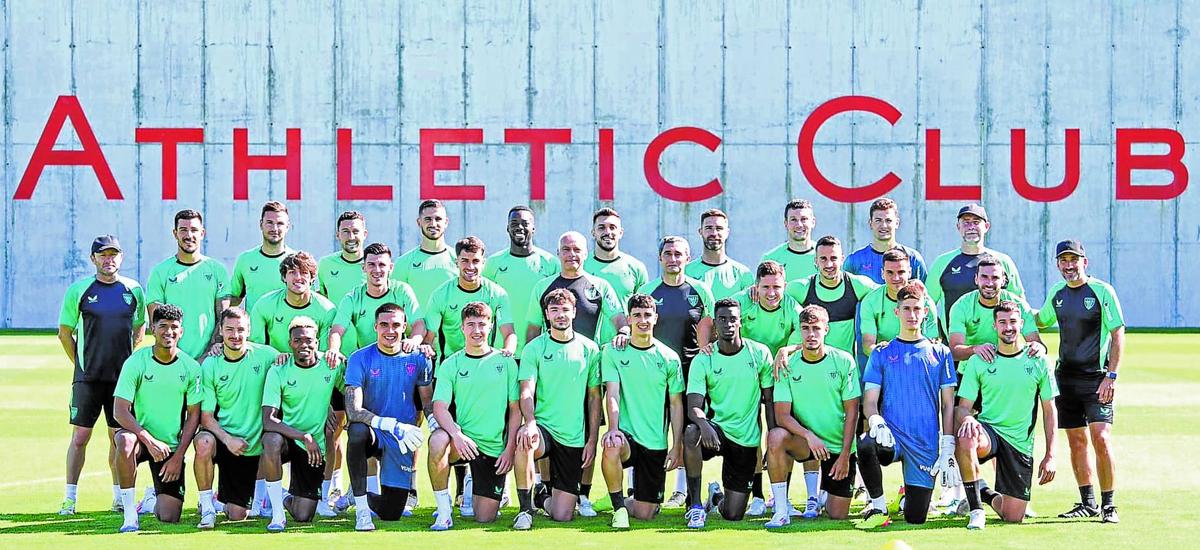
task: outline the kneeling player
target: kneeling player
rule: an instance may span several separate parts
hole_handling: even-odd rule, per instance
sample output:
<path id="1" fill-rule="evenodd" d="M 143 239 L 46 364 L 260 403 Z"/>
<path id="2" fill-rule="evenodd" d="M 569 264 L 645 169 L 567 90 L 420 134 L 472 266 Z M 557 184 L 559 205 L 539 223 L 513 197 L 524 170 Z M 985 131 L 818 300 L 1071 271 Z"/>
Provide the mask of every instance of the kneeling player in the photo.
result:
<path id="1" fill-rule="evenodd" d="M 600 387 L 600 350 L 593 341 L 572 330 L 576 312 L 575 295 L 565 289 L 555 289 L 542 298 L 543 317 L 549 322 L 550 331 L 541 334 L 526 345 L 522 354 L 518 377 L 520 381 L 521 409 L 525 423 L 517 433 L 517 451 L 515 457 L 515 477 L 521 509 L 514 522 L 514 529 L 529 529 L 532 525 L 535 507 L 534 500 L 556 521 L 570 521 L 580 494 L 583 471 L 595 461 L 601 406 Z M 533 496 L 530 489 L 534 460 L 548 458 L 550 466 L 550 494 Z"/>
<path id="2" fill-rule="evenodd" d="M 1021 340 L 1023 320 L 1020 303 L 1002 300 L 993 310 L 995 330 L 999 337 L 996 356 L 990 364 L 975 355 L 964 364 L 956 417 L 958 424 L 957 456 L 969 506 L 969 529 L 982 529 L 986 523 L 982 502 L 988 503 L 1005 522 L 1020 522 L 1024 519 L 1032 482 L 1035 417 L 1029 413 L 1040 401 L 1046 442 L 1045 456 L 1039 466 L 1039 484 L 1043 485 L 1053 480 L 1055 473 L 1054 451 L 1057 420 L 1054 398 L 1057 392 L 1051 377 L 1048 361 L 1045 357 L 1028 357 Z M 988 491 L 979 477 L 979 463 L 994 459 L 997 467 L 996 492 Z M 976 401 L 981 401 L 987 405 L 976 417 L 971 412 Z"/>
<path id="3" fill-rule="evenodd" d="M 504 487 L 504 477 L 512 468 L 515 449 L 515 433 L 520 424 L 519 393 L 516 360 L 489 345 L 493 327 L 491 307 L 482 302 L 471 302 L 462 307 L 461 327 L 465 340 L 465 348 L 449 356 L 438 368 L 438 381 L 433 398 L 433 416 L 439 427 L 430 434 L 428 461 L 430 478 L 437 506 L 432 530 L 443 531 L 452 528 L 451 497 L 447 489 L 450 466 L 466 462 L 471 470 L 474 519 L 481 523 L 492 523 L 497 518 Z M 454 415 L 449 412 L 452 403 L 456 409 Z"/>
<path id="4" fill-rule="evenodd" d="M 331 420 L 329 397 L 335 390 L 342 376 L 341 367 L 332 370 L 318 351 L 318 328 L 316 322 L 304 315 L 292 319 L 289 328 L 291 356 L 284 364 L 272 367 L 268 372 L 262 399 L 263 429 L 263 461 L 272 513 L 267 529 L 272 532 L 284 531 L 286 524 L 285 507 L 296 521 L 310 522 L 315 514 L 324 475 L 324 453 L 327 435 L 326 426 Z M 290 462 L 290 497 L 285 503 L 282 486 L 282 466 Z"/>
<path id="5" fill-rule="evenodd" d="M 345 401 L 349 419 L 347 457 L 356 512 L 356 531 L 374 531 L 372 512 L 382 520 L 393 521 L 401 518 L 414 485 L 414 452 L 423 442 L 423 434 L 417 426 L 416 394 L 420 393 L 421 403 L 432 403 L 432 369 L 423 352 L 419 348 L 407 353 L 401 351 L 406 325 L 406 313 L 398 304 L 386 303 L 374 310 L 376 343 L 354 352 L 349 359 L 345 377 Z M 367 495 L 367 458 L 377 458 L 380 462 L 381 486 L 379 495 Z"/>
<path id="6" fill-rule="evenodd" d="M 856 462 L 854 446 L 861 390 L 854 358 L 847 352 L 825 345 L 824 341 L 829 329 L 828 313 L 822 306 L 810 305 L 801 310 L 799 322 L 803 341 L 801 353 L 791 355 L 786 372 L 776 384 L 774 392 L 774 412 L 778 427 L 771 430 L 768 437 L 768 468 L 774 501 L 787 503 L 787 479 L 794 461 L 820 460 L 820 487 L 828 496 L 824 506 L 832 520 L 847 518 L 852 496 Z M 768 529 L 782 527 L 790 523 L 791 513 L 787 506 L 776 506 L 774 517 L 765 525 Z"/>
<path id="7" fill-rule="evenodd" d="M 865 386 L 863 410 L 868 419 L 869 432 L 860 439 L 858 447 L 859 469 L 871 499 L 860 526 L 868 528 L 886 525 L 889 521 L 883 496 L 881 467 L 896 461 L 903 462 L 904 495 L 903 515 L 909 524 L 920 524 L 926 521 L 936 475 L 941 474 L 944 487 L 958 485 L 960 477 L 955 458 L 955 439 L 953 427 L 954 391 L 956 383 L 955 369 L 949 348 L 922 337 L 921 328 L 928 313 L 925 303 L 926 291 L 921 281 L 909 281 L 897 294 L 896 312 L 901 328 L 896 338 L 871 354 L 863 377 Z"/>
<path id="8" fill-rule="evenodd" d="M 602 379 L 606 385 L 605 399 L 609 429 L 603 436 L 602 471 L 613 507 L 612 528 L 624 529 L 629 528 L 629 515 L 648 521 L 655 516 L 662 502 L 666 472 L 677 468 L 681 464 L 684 417 L 682 393 L 684 386 L 681 363 L 678 354 L 653 337 L 653 331 L 658 319 L 654 297 L 637 293 L 629 299 L 629 319 L 632 327 L 629 343 L 619 350 L 610 343 L 601 347 Z M 624 469 L 627 465 L 633 468 L 633 499 L 627 504 L 622 494 Z M 671 448 L 668 452 L 667 417 L 668 410 L 671 429 Z"/>
<path id="9" fill-rule="evenodd" d="M 715 302 L 716 345 L 710 353 L 698 353 L 691 366 L 687 384 L 688 416 L 691 422 L 684 431 L 684 455 L 687 480 L 688 528 L 703 528 L 709 510 L 715 507 L 726 520 L 740 521 L 745 515 L 759 459 L 759 443 L 763 434 L 759 420 L 760 404 L 772 401 L 772 357 L 768 346 L 741 337 L 741 307 L 736 299 L 726 298 Z M 726 492 L 720 492 L 721 485 L 714 482 L 709 486 L 710 499 L 706 506 L 700 502 L 700 489 L 703 461 L 722 456 L 722 483 Z M 767 424 L 774 427 L 774 413 L 768 409 Z"/>
<path id="10" fill-rule="evenodd" d="M 151 325 L 156 340 L 153 346 L 135 351 L 124 363 L 114 391 L 114 415 L 121 428 L 113 435 L 117 448 L 117 465 L 124 518 L 120 532 L 133 532 L 139 529 L 138 513 L 134 493 L 138 463 L 149 461 L 157 498 L 154 514 L 164 523 L 176 523 L 180 520 L 184 495 L 184 456 L 199 423 L 199 411 L 202 398 L 200 365 L 177 347 L 182 331 L 182 312 L 176 305 L 159 305 L 152 314 Z"/>
<path id="11" fill-rule="evenodd" d="M 222 312 L 218 324 L 223 343 L 221 355 L 207 357 L 202 366 L 203 403 L 201 409 L 201 430 L 194 439 L 196 480 L 200 497 L 200 522 L 198 528 L 211 528 L 215 525 L 216 509 L 212 501 L 212 488 L 215 466 L 220 468 L 218 493 L 225 504 L 225 515 L 232 520 L 245 519 L 254 497 L 259 496 L 254 494 L 262 449 L 262 396 L 267 373 L 278 354 L 274 348 L 249 342 L 249 317 L 241 308 L 229 308 Z"/>

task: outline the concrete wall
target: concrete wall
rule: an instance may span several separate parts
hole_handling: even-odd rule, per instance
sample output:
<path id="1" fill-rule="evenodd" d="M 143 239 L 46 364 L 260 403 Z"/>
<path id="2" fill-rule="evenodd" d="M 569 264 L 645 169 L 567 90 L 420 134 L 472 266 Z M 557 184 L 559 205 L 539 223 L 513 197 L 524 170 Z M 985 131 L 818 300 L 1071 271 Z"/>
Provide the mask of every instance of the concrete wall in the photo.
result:
<path id="1" fill-rule="evenodd" d="M 3 242 L 0 327 L 53 326 L 61 294 L 70 281 L 90 272 L 86 248 L 95 234 L 115 232 L 128 247 L 125 273 L 144 281 L 151 267 L 174 250 L 168 227 L 177 208 L 196 207 L 209 216 L 207 253 L 226 261 L 257 242 L 255 223 L 261 201 L 284 197 L 283 173 L 253 173 L 250 201 L 232 201 L 232 128 L 248 127 L 252 153 L 282 153 L 286 128 L 301 128 L 304 198 L 290 204 L 296 224 L 290 243 L 322 254 L 332 250 L 335 213 L 351 207 L 367 213 L 371 235 L 404 250 L 417 244 L 411 221 L 418 198 L 418 134 L 421 127 L 483 127 L 483 145 L 439 147 L 464 155 L 463 171 L 439 176 L 439 182 L 486 184 L 487 201 L 452 203 L 452 238 L 474 232 L 496 249 L 506 244 L 502 226 L 507 207 L 528 200 L 528 147 L 502 144 L 504 127 L 571 127 L 576 142 L 549 148 L 546 202 L 539 204 L 541 245 L 568 228 L 586 228 L 597 201 L 597 129 L 614 127 L 616 202 L 628 225 L 626 248 L 652 263 L 655 238 L 671 232 L 695 237 L 698 213 L 713 205 L 733 216 L 732 254 L 747 264 L 783 238 L 780 207 L 789 196 L 811 198 L 817 205 L 819 234 L 834 233 L 858 246 L 866 242 L 866 204 L 838 204 L 816 194 L 797 167 L 795 137 L 813 108 L 832 97 L 857 93 L 886 99 L 904 114 L 894 127 L 870 115 L 838 117 L 818 134 L 817 161 L 833 180 L 862 187 L 892 169 L 905 181 L 892 195 L 903 204 L 901 237 L 931 258 L 955 245 L 953 214 L 959 202 L 924 201 L 924 130 L 942 129 L 944 182 L 984 184 L 984 201 L 995 219 L 990 245 L 1015 257 L 1035 304 L 1058 278 L 1047 252 L 1060 237 L 1081 237 L 1091 252 L 1093 273 L 1116 284 L 1130 325 L 1200 327 L 1200 283 L 1179 270 L 1200 260 L 1200 218 L 1187 214 L 1200 200 L 1196 191 L 1164 203 L 1114 200 L 1114 130 L 1119 127 L 1174 127 L 1190 140 L 1200 139 L 1199 43 L 1200 2 L 1158 2 L 688 1 L 450 0 L 443 2 L 353 1 L 7 1 L 3 2 Z M 31 201 L 10 200 L 58 95 L 78 95 L 126 199 L 106 202 L 91 169 L 47 168 Z M 646 144 L 663 129 L 685 125 L 706 128 L 724 140 L 716 154 L 694 145 L 675 146 L 662 158 L 663 173 L 679 185 L 698 185 L 719 174 L 727 192 L 708 202 L 685 204 L 662 200 L 646 185 L 641 161 Z M 1054 204 L 1031 203 L 1016 195 L 1009 182 L 1009 129 L 1027 128 L 1030 178 L 1039 185 L 1062 178 L 1064 128 L 1081 128 L 1083 178 L 1074 196 Z M 161 200 L 159 146 L 134 144 L 135 127 L 204 127 L 205 145 L 181 146 L 179 200 Z M 337 127 L 354 129 L 354 179 L 396 186 L 392 202 L 335 201 L 335 131 Z M 1142 171 L 1134 182 L 1162 182 L 1163 175 Z M 59 147 L 77 142 L 64 130 Z"/>

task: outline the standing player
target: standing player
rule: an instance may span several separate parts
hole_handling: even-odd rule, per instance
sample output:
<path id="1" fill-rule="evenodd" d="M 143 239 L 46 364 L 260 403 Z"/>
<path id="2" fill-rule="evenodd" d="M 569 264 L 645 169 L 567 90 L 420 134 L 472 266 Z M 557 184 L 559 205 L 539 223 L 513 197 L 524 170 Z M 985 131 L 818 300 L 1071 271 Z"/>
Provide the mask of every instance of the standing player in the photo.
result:
<path id="1" fill-rule="evenodd" d="M 1056 468 L 1054 458 L 1056 421 L 1056 411 L 1053 399 L 1057 392 L 1050 375 L 1049 363 L 1044 355 L 1032 356 L 1022 349 L 1021 334 L 1026 314 L 1022 305 L 1012 301 L 1002 301 L 993 308 L 993 326 L 998 335 L 997 355 L 989 362 L 981 356 L 973 356 L 963 364 L 958 406 L 955 410 L 957 429 L 957 457 L 969 508 L 968 529 L 983 529 L 985 524 L 984 502 L 991 505 L 1004 522 L 1021 522 L 1025 516 L 1032 484 L 1035 416 L 1031 413 L 1041 404 L 1045 437 L 1045 455 L 1039 466 L 1039 484 L 1043 485 L 1053 480 Z M 979 463 L 996 458 L 997 479 L 995 492 L 985 490 L 979 475 Z M 975 416 L 973 410 L 976 401 L 983 401 L 987 405 Z"/>
<path id="2" fill-rule="evenodd" d="M 877 284 L 883 285 L 886 281 L 882 273 L 884 254 L 893 249 L 898 249 L 904 252 L 909 263 L 911 277 L 924 282 L 927 276 L 926 264 L 920 253 L 915 249 L 899 244 L 896 239 L 896 233 L 900 224 L 897 204 L 890 198 L 884 197 L 874 201 L 869 208 L 869 225 L 872 235 L 872 242 L 850 254 L 846 259 L 844 268 L 847 272 L 868 277 Z"/>
<path id="3" fill-rule="evenodd" d="M 853 490 L 856 462 L 854 453 L 861 392 L 857 368 L 851 355 L 841 350 L 826 346 L 825 339 L 828 329 L 828 315 L 821 306 L 806 306 L 799 315 L 803 346 L 802 353 L 790 356 L 788 372 L 774 387 L 774 416 L 778 426 L 769 432 L 767 458 L 772 491 L 776 505 L 772 519 L 764 525 L 768 528 L 778 528 L 790 524 L 791 516 L 787 480 L 794 461 L 808 462 L 815 459 L 820 462 L 821 488 L 828 494 L 827 502 L 823 503 L 831 519 L 847 518 Z"/>
<path id="4" fill-rule="evenodd" d="M 220 336 L 217 327 L 217 319 L 230 303 L 230 285 L 228 271 L 220 261 L 203 255 L 199 250 L 205 235 L 202 215 L 198 211 L 187 209 L 175 213 L 173 235 L 177 242 L 177 253 L 152 268 L 147 285 L 148 314 L 152 316 L 155 308 L 161 304 L 174 304 L 184 312 L 184 334 L 179 345 L 180 349 L 191 357 L 198 360 L 215 344 L 219 344 Z"/>
<path id="5" fill-rule="evenodd" d="M 991 256 L 983 255 L 978 258 L 976 281 L 978 289 L 962 296 L 950 309 L 949 344 L 956 361 L 964 361 L 973 356 L 978 356 L 989 364 L 996 355 L 999 339 L 993 320 L 996 306 L 1001 302 L 1012 302 L 1018 305 L 1022 318 L 1022 335 L 1025 341 L 1037 345 L 1029 347 L 1029 352 L 1045 355 L 1045 347 L 1042 343 L 1033 317 L 1034 313 L 1023 298 L 1003 289 L 1007 280 L 1003 265 Z"/>
<path id="6" fill-rule="evenodd" d="M 513 323 L 517 336 L 516 356 L 520 357 L 526 343 L 527 309 L 530 305 L 530 295 L 538 280 L 558 274 L 559 266 L 554 255 L 534 245 L 533 240 L 536 229 L 534 214 L 528 206 L 516 206 L 509 210 L 507 228 L 510 244 L 509 249 L 498 252 L 487 259 L 483 276 L 499 285 L 508 295 Z"/>
<path id="7" fill-rule="evenodd" d="M 417 224 L 421 234 L 421 242 L 419 246 L 406 252 L 396 260 L 394 278 L 411 286 L 419 304 L 426 304 L 434 290 L 446 282 L 452 280 L 458 275 L 457 270 L 455 253 L 445 245 L 445 231 L 449 221 L 446 210 L 442 202 L 436 199 L 429 199 L 421 202 L 418 208 Z"/>
<path id="8" fill-rule="evenodd" d="M 317 288 L 318 292 L 336 304 L 349 292 L 363 283 L 364 271 L 362 264 L 365 256 L 363 248 L 367 233 L 364 216 L 356 211 L 345 211 L 337 219 L 335 236 L 342 249 L 323 257 L 318 262 Z"/>
<path id="9" fill-rule="evenodd" d="M 870 355 L 877 344 L 888 343 L 900 333 L 900 320 L 896 314 L 898 293 L 912 278 L 912 261 L 905 249 L 895 248 L 884 252 L 882 259 L 882 273 L 883 285 L 872 291 L 861 301 L 859 315 L 862 339 L 862 351 L 866 356 Z M 936 305 L 926 297 L 927 315 L 920 331 L 926 338 L 934 339 L 939 336 Z"/>
<path id="10" fill-rule="evenodd" d="M 861 275 L 850 274 L 843 269 L 843 251 L 841 243 L 836 237 L 827 235 L 818 239 L 816 247 L 816 264 L 819 273 L 789 284 L 787 294 L 804 306 L 819 305 L 828 312 L 830 329 L 826 344 L 852 354 L 855 350 L 855 319 L 860 301 L 878 286 L 870 279 Z"/>
<path id="11" fill-rule="evenodd" d="M 394 267 L 391 249 L 382 243 L 371 243 L 365 248 L 362 270 L 365 274 L 365 283 L 358 285 L 343 296 L 337 306 L 337 312 L 329 333 L 329 349 L 335 349 L 347 356 L 357 350 L 375 343 L 377 336 L 375 314 L 376 308 L 389 303 L 395 304 L 405 310 L 405 321 L 412 317 L 411 336 L 402 336 L 401 347 L 406 353 L 411 351 L 423 341 L 426 330 L 423 316 L 412 288 L 406 283 L 391 278 Z"/>
<path id="12" fill-rule="evenodd" d="M 319 329 L 317 321 L 302 315 L 291 319 L 288 332 L 291 355 L 287 362 L 269 368 L 262 397 L 263 433 L 263 460 L 266 473 L 268 496 L 271 502 L 272 518 L 266 529 L 270 532 L 282 532 L 286 526 L 285 508 L 297 522 L 310 522 L 315 514 L 325 467 L 323 456 L 326 448 L 326 426 L 332 419 L 328 397 L 341 385 L 343 367 L 331 368 L 318 351 Z M 284 499 L 281 477 L 283 463 L 291 463 L 288 501 Z"/>
<path id="13" fill-rule="evenodd" d="M 465 340 L 461 324 L 460 308 L 471 302 L 481 302 L 487 304 L 495 317 L 495 324 L 503 344 L 499 352 L 511 357 L 516 350 L 517 341 L 512 322 L 510 300 L 504 289 L 494 282 L 483 277 L 486 260 L 486 250 L 482 240 L 472 235 L 458 241 L 455 246 L 458 278 L 444 283 L 433 292 L 425 306 L 426 344 L 433 344 L 435 336 L 440 344 L 438 357 L 446 358 L 464 348 Z"/>
<path id="14" fill-rule="evenodd" d="M 118 450 L 113 436 L 120 426 L 114 414 L 113 395 L 122 365 L 142 339 L 145 331 L 145 300 L 142 289 L 137 281 L 119 275 L 124 256 L 119 243 L 111 234 L 96 237 L 92 244 L 90 258 L 96 269 L 95 274 L 84 278 L 69 286 L 64 297 L 59 319 L 58 339 L 73 368 L 72 398 L 69 406 L 72 435 L 67 452 L 67 470 L 65 494 L 59 515 L 71 515 L 75 513 L 78 483 L 94 426 L 102 411 L 105 415 L 110 443 L 109 463 L 113 484 L 113 511 L 122 511 L 123 501 L 118 476 Z"/>
<path id="15" fill-rule="evenodd" d="M 218 493 L 225 504 L 224 510 L 228 518 L 236 521 L 245 519 L 251 506 L 265 497 L 265 481 L 260 489 L 257 480 L 266 475 L 259 467 L 262 450 L 262 396 L 267 374 L 278 354 L 272 347 L 249 342 L 249 317 L 241 308 L 230 308 L 223 311 L 218 320 L 219 335 L 222 339 L 222 354 L 207 357 L 201 366 L 202 378 L 201 430 L 194 438 L 195 463 L 194 468 L 200 499 L 200 522 L 197 527 L 202 529 L 214 527 L 217 509 L 212 490 L 215 466 L 221 467 Z"/>
<path id="16" fill-rule="evenodd" d="M 602 379 L 606 386 L 605 398 L 608 430 L 603 437 L 602 471 L 613 507 L 612 528 L 629 529 L 629 515 L 644 520 L 653 519 L 661 506 L 666 472 L 678 468 L 682 462 L 683 430 L 685 419 L 683 403 L 684 378 L 678 354 L 653 336 L 658 319 L 654 298 L 644 294 L 636 294 L 629 299 L 628 308 L 632 326 L 628 344 L 619 348 L 613 343 L 605 344 L 601 350 Z M 622 493 L 624 467 L 632 466 L 634 475 L 632 499 L 628 503 Z M 668 423 L 671 429 L 670 442 L 667 433 Z"/>
<path id="17" fill-rule="evenodd" d="M 498 518 L 505 475 L 512 469 L 516 444 L 516 432 L 520 426 L 519 391 L 516 362 L 513 358 L 492 348 L 489 344 L 493 328 L 491 307 L 482 302 L 469 302 L 461 308 L 461 331 L 466 347 L 449 357 L 439 366 L 439 376 L 433 399 L 433 416 L 438 426 L 429 437 L 428 467 L 437 507 L 432 531 L 445 531 L 453 526 L 448 480 L 450 466 L 462 462 L 469 464 L 473 481 L 473 510 L 476 523 L 492 523 Z M 456 409 L 453 415 L 449 412 L 452 404 Z"/>
<path id="18" fill-rule="evenodd" d="M 686 239 L 676 236 L 666 236 L 659 243 L 659 263 L 662 276 L 642 287 L 644 292 L 654 298 L 659 322 L 655 338 L 669 347 L 680 356 L 685 381 L 690 371 L 690 366 L 700 347 L 707 346 L 712 336 L 713 298 L 710 289 L 704 284 L 684 274 L 684 268 L 690 258 L 689 244 Z M 677 473 L 675 490 L 665 504 L 668 508 L 684 506 L 686 502 L 686 472 L 680 469 Z"/>
<path id="19" fill-rule="evenodd" d="M 117 464 L 119 472 L 124 518 L 120 533 L 139 531 L 138 513 L 134 500 L 134 491 L 138 463 L 149 461 L 157 497 L 154 513 L 158 520 L 165 523 L 176 523 L 180 519 L 184 497 L 184 457 L 199 423 L 199 411 L 202 398 L 200 366 L 190 357 L 180 352 L 177 345 L 182 332 L 182 312 L 178 307 L 167 304 L 156 309 L 151 319 L 155 341 L 153 346 L 138 350 L 125 361 L 114 391 L 115 416 L 121 427 L 113 437 L 118 450 Z"/>
<path id="20" fill-rule="evenodd" d="M 900 334 L 886 346 L 871 353 L 864 375 L 864 413 L 868 418 L 869 432 L 859 439 L 858 454 L 860 471 L 871 500 L 865 512 L 862 527 L 878 527 L 888 523 L 881 468 L 897 460 L 903 462 L 904 496 L 901 510 L 909 524 L 924 524 L 928 514 L 935 478 L 940 472 L 944 486 L 951 487 L 959 483 L 959 473 L 955 458 L 955 434 L 953 418 L 955 381 L 955 366 L 948 347 L 925 339 L 920 332 L 927 314 L 924 285 L 918 281 L 911 281 L 898 292 L 897 314 L 901 322 Z"/>
<path id="21" fill-rule="evenodd" d="M 416 425 L 418 421 L 416 405 L 419 393 L 421 403 L 432 403 L 432 366 L 423 353 L 416 351 L 404 352 L 402 348 L 407 314 L 398 304 L 386 303 L 374 309 L 376 342 L 357 351 L 350 356 L 345 376 L 345 400 L 349 419 L 347 455 L 356 514 L 356 531 L 374 531 L 372 515 L 377 514 L 382 520 L 393 521 L 403 516 L 415 481 L 415 451 L 423 442 L 423 434 Z M 381 487 L 377 495 L 368 495 L 367 460 L 370 456 L 380 460 Z"/>
<path id="22" fill-rule="evenodd" d="M 768 260 L 758 265 L 753 290 L 753 300 L 749 289 L 732 296 L 738 302 L 741 315 L 741 336 L 766 345 L 774 357 L 783 346 L 798 338 L 800 305 L 791 297 L 786 294 L 786 275 L 784 267 L 776 261 Z"/>
<path id="23" fill-rule="evenodd" d="M 799 199 L 790 201 L 785 205 L 784 218 L 784 226 L 789 240 L 764 254 L 761 261 L 773 260 L 783 265 L 790 280 L 804 279 L 816 274 L 815 253 L 815 244 L 811 237 L 816 221 L 813 206 L 809 200 Z"/>
<path id="24" fill-rule="evenodd" d="M 703 252 L 701 257 L 687 264 L 685 271 L 687 275 L 708 285 L 715 301 L 732 296 L 754 285 L 754 276 L 748 267 L 728 257 L 726 253 L 726 245 L 729 235 L 729 224 L 727 215 L 719 209 L 710 209 L 701 214 L 699 232 L 703 245 Z"/>
<path id="25" fill-rule="evenodd" d="M 648 272 L 643 262 L 628 254 L 620 251 L 619 246 L 624 233 L 620 216 L 616 210 L 606 207 L 598 210 L 593 214 L 592 235 L 596 245 L 592 256 L 588 256 L 586 243 L 581 244 L 586 260 L 581 269 L 609 283 L 615 293 L 616 301 L 624 307 L 629 297 L 640 290 L 649 280 Z"/>
<path id="26" fill-rule="evenodd" d="M 600 376 L 600 351 L 592 340 L 575 333 L 572 327 L 576 311 L 574 294 L 561 288 L 549 293 L 543 302 L 543 313 L 549 324 L 549 331 L 540 335 L 525 346 L 519 367 L 520 403 L 524 423 L 517 433 L 517 449 L 515 457 L 515 476 L 521 510 L 514 522 L 514 529 L 530 529 L 536 509 L 530 494 L 532 465 L 536 459 L 549 458 L 551 494 L 537 496 L 540 504 L 554 521 L 571 521 L 580 492 L 584 468 L 591 465 L 595 458 L 601 411 Z"/>
<path id="27" fill-rule="evenodd" d="M 260 218 L 260 228 L 262 235 L 261 245 L 239 254 L 235 262 L 230 288 L 230 292 L 232 296 L 231 305 L 241 305 L 246 312 L 251 312 L 258 299 L 269 292 L 283 287 L 279 279 L 275 276 L 284 257 L 293 253 L 292 249 L 285 244 L 285 238 L 290 229 L 290 221 L 287 206 L 277 201 L 269 201 L 262 206 Z"/>
<path id="28" fill-rule="evenodd" d="M 960 208 L 957 218 L 957 229 L 961 238 L 961 246 L 937 257 L 930 267 L 928 281 L 928 295 L 939 306 L 938 317 L 943 331 L 947 331 L 950 323 L 950 309 L 960 297 L 976 289 L 975 277 L 980 256 L 987 253 L 999 261 L 1008 277 L 1006 289 L 1017 296 L 1024 296 L 1024 291 L 1015 263 L 1006 255 L 986 247 L 984 243 L 990 224 L 985 210 L 981 205 L 972 203 Z"/>
<path id="29" fill-rule="evenodd" d="M 687 414 L 690 421 L 684 431 L 684 455 L 687 478 L 687 527 L 696 529 L 705 527 L 708 509 L 716 508 L 724 519 L 739 522 L 745 515 L 755 475 L 760 463 L 759 446 L 762 436 L 760 404 L 771 402 L 773 381 L 771 365 L 773 357 L 766 345 L 741 337 L 741 310 L 737 301 L 727 298 L 716 302 L 714 307 L 717 338 L 714 353 L 697 355 L 693 363 L 687 379 Z M 700 489 L 703 461 L 722 456 L 722 483 L 710 483 L 707 507 L 701 503 Z M 768 429 L 775 427 L 774 411 L 766 411 Z"/>
<path id="30" fill-rule="evenodd" d="M 1057 267 L 1064 280 L 1050 289 L 1045 303 L 1035 317 L 1039 328 L 1047 328 L 1057 323 L 1060 329 L 1059 356 L 1055 374 L 1060 395 L 1056 397 L 1059 428 L 1066 430 L 1071 453 L 1071 460 L 1082 501 L 1060 517 L 1094 517 L 1099 514 L 1104 523 L 1119 523 L 1113 496 L 1115 477 L 1114 454 L 1111 438 L 1111 425 L 1114 419 L 1114 399 L 1117 374 L 1123 353 L 1125 332 L 1122 311 L 1114 289 L 1108 284 L 1085 273 L 1088 263 L 1082 244 L 1075 240 L 1065 240 L 1056 245 Z M 1089 438 L 1094 449 L 1101 490 L 1101 506 L 1097 507 L 1093 490 L 1088 447 Z"/>

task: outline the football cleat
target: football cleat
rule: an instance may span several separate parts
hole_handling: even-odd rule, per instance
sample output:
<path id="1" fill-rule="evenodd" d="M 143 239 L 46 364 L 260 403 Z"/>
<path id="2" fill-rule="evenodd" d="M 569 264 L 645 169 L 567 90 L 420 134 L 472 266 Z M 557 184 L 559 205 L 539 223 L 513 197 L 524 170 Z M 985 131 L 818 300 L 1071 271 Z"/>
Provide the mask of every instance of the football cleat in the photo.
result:
<path id="1" fill-rule="evenodd" d="M 1095 507 L 1088 506 L 1082 503 L 1077 503 L 1074 507 L 1066 512 L 1059 514 L 1058 518 L 1085 518 L 1096 517 L 1100 514 L 1100 510 Z"/>
<path id="2" fill-rule="evenodd" d="M 685 513 L 684 517 L 687 521 L 687 527 L 690 529 L 701 529 L 705 526 L 707 515 L 706 511 L 702 505 L 694 505 Z"/>
<path id="3" fill-rule="evenodd" d="M 61 516 L 68 516 L 75 515 L 76 499 L 69 498 L 65 498 L 61 504 L 60 509 L 58 513 Z"/>
<path id="4" fill-rule="evenodd" d="M 968 514 L 969 520 L 967 525 L 967 529 L 972 530 L 980 530 L 984 529 L 986 521 L 986 515 L 984 509 L 978 509 L 974 510 L 970 510 Z"/>

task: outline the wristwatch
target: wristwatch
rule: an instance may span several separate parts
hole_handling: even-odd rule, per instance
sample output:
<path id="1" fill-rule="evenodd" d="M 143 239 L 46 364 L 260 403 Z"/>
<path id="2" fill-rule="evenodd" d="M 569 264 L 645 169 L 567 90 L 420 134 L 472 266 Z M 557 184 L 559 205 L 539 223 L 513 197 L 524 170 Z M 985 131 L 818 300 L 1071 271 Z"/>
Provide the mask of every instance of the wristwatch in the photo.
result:
<path id="1" fill-rule="evenodd" d="M 1116 380 L 1118 376 L 1117 372 L 1113 371 L 1107 371 L 1105 375 L 1108 379 L 1115 380 Z"/>

